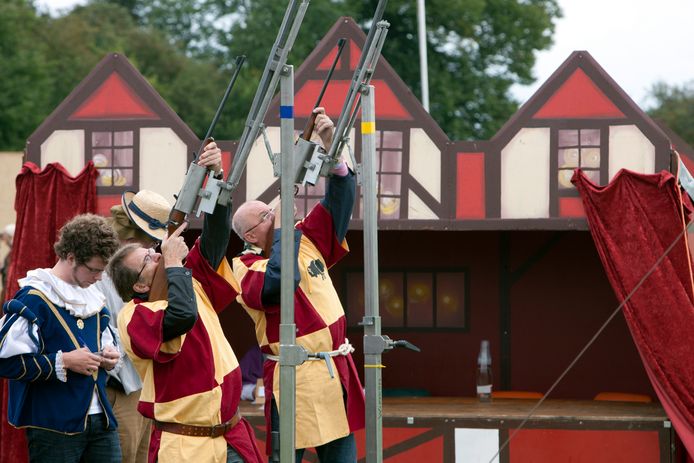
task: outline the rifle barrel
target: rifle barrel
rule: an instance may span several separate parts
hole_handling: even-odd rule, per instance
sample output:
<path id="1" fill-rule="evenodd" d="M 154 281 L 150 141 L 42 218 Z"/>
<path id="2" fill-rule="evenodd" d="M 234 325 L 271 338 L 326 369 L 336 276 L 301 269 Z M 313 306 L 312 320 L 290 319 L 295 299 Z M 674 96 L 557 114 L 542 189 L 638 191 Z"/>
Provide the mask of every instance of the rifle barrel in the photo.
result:
<path id="1" fill-rule="evenodd" d="M 339 60 L 343 49 L 346 42 L 346 38 L 340 38 L 337 43 L 337 52 L 334 60 L 323 83 L 321 90 L 313 107 L 314 109 L 319 107 L 328 85 Z M 315 126 L 316 114 L 312 112 L 302 134 L 301 138 L 308 141 L 310 138 Z"/>
<path id="2" fill-rule="evenodd" d="M 244 54 L 236 58 L 234 68 L 234 72 L 227 87 L 205 136 L 202 141 L 202 144 L 197 152 L 193 161 L 195 162 L 206 146 L 212 138 L 211 136 L 220 117 L 222 111 L 239 75 L 242 66 L 246 58 Z"/>

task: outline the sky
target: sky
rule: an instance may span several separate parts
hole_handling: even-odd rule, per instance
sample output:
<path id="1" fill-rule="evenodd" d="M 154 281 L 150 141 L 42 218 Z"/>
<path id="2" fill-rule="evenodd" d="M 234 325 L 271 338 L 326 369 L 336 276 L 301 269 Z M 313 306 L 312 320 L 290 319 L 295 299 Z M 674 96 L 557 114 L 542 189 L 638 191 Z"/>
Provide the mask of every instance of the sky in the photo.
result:
<path id="1" fill-rule="evenodd" d="M 662 81 L 670 85 L 679 85 L 694 80 L 694 36 L 691 32 L 694 16 L 694 0 L 660 0 L 656 2 L 645 0 L 558 0 L 565 16 L 556 22 L 553 45 L 549 50 L 538 53 L 533 72 L 538 82 L 529 86 L 514 86 L 511 93 L 522 102 L 526 101 L 574 50 L 587 50 L 607 72 L 637 104 L 646 110 L 653 102 L 647 98 L 649 89 L 655 82 Z M 36 4 L 45 6 L 54 12 L 62 8 L 69 8 L 77 4 L 84 4 L 87 0 L 38 0 Z"/>

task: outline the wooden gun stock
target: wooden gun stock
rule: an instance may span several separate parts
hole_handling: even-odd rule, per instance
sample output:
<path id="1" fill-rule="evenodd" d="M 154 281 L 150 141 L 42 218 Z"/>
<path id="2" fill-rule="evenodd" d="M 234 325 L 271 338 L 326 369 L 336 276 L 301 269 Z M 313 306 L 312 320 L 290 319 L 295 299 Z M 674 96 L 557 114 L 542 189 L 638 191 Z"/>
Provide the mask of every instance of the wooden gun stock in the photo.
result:
<path id="1" fill-rule="evenodd" d="M 168 283 L 164 258 L 160 258 L 150 289 L 148 301 L 164 300 L 168 299 Z M 185 219 L 185 214 L 182 212 L 172 208 L 167 225 L 167 232 L 169 236 L 182 224 Z"/>

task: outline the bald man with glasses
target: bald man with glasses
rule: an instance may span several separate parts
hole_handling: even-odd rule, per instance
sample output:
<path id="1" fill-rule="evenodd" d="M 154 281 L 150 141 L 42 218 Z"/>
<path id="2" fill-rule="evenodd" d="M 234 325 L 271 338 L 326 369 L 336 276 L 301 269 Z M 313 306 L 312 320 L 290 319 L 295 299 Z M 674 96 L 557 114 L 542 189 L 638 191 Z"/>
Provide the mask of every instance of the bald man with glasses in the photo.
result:
<path id="1" fill-rule="evenodd" d="M 321 361 L 307 361 L 296 368 L 296 461 L 301 461 L 305 448 L 314 447 L 321 463 L 352 463 L 356 461 L 356 446 L 353 432 L 364 427 L 364 395 L 351 355 L 352 348 L 346 340 L 345 313 L 327 270 L 349 252 L 345 239 L 355 199 L 355 177 L 344 162 L 339 162 L 332 170 L 327 183 L 325 197 L 295 227 L 294 271 L 296 342 L 310 353 L 322 355 Z M 279 414 L 277 408 L 279 397 L 279 338 L 281 271 L 280 208 L 274 209 L 260 201 L 249 201 L 240 206 L 233 217 L 233 229 L 245 243 L 244 252 L 233 260 L 233 271 L 242 291 L 237 299 L 255 322 L 258 343 L 265 356 L 264 373 L 266 430 L 268 438 L 266 452 L 270 455 L 272 434 L 279 431 Z M 322 108 L 316 108 L 317 115 L 314 131 L 327 151 L 332 143 L 333 124 Z"/>

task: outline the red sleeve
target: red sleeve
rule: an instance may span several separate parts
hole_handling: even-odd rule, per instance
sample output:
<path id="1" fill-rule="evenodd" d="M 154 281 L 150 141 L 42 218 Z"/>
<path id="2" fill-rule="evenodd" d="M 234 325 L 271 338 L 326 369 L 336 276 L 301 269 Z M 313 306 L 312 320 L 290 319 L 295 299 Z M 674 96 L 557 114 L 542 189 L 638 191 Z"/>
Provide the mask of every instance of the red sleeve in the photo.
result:
<path id="1" fill-rule="evenodd" d="M 165 363 L 175 358 L 178 354 L 183 343 L 184 335 L 163 343 L 163 326 L 164 310 L 154 310 L 143 304 L 137 304 L 134 309 L 132 316 L 127 323 L 127 333 L 130 339 L 130 345 L 132 350 L 135 355 L 143 359 L 150 359 L 156 362 Z M 163 304 L 164 301 L 152 303 L 155 304 Z"/>
<path id="2" fill-rule="evenodd" d="M 213 307 L 218 314 L 232 303 L 238 294 L 231 282 L 231 270 L 225 271 L 230 266 L 225 258 L 223 259 L 219 269 L 213 269 L 205 258 L 201 255 L 198 239 L 186 258 L 186 267 L 192 270 L 194 279 L 200 283 L 205 293 L 208 297 Z"/>
<path id="3" fill-rule="evenodd" d="M 343 257 L 348 253 L 349 249 L 345 240 L 341 243 L 337 241 L 337 237 L 331 213 L 320 203 L 315 206 L 304 220 L 297 225 L 297 228 L 315 245 L 325 261 L 328 268 L 332 267 Z"/>
<path id="4" fill-rule="evenodd" d="M 238 279 L 240 287 L 241 296 L 245 305 L 251 309 L 264 310 L 262 302 L 262 294 L 267 263 L 268 259 L 255 254 L 246 254 L 234 259 L 234 274 Z"/>

